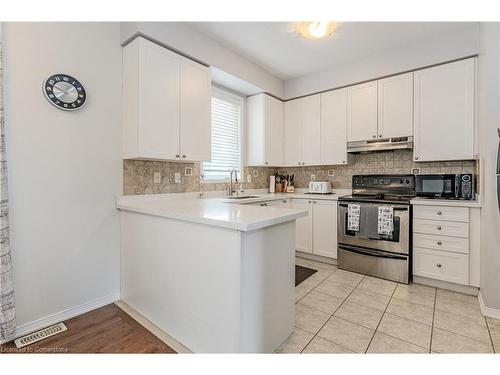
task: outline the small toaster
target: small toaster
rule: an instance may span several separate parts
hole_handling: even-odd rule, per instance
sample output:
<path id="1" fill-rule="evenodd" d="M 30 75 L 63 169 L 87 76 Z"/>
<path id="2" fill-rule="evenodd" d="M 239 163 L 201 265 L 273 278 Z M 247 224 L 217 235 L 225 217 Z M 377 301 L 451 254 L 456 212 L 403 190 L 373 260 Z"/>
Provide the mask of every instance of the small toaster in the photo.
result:
<path id="1" fill-rule="evenodd" d="M 313 181 L 309 182 L 309 193 L 323 194 L 327 194 L 331 193 L 331 185 L 330 181 Z"/>

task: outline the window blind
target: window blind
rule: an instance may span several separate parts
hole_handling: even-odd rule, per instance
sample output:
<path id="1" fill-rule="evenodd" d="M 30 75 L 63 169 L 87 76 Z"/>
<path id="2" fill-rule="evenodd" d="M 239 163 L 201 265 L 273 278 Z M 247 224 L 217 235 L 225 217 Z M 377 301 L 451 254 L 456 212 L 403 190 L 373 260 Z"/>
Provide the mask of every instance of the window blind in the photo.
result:
<path id="1" fill-rule="evenodd" d="M 241 163 L 240 134 L 242 101 L 220 93 L 212 96 L 211 135 L 211 162 L 203 162 L 203 169 L 205 180 L 227 180 L 231 170 L 236 169 L 240 175 Z"/>

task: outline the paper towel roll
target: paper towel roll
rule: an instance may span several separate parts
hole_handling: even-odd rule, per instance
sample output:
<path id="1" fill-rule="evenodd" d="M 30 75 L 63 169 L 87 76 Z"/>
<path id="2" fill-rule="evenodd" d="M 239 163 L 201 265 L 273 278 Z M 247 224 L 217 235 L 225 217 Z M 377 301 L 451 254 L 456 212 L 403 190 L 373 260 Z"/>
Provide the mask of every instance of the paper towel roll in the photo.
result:
<path id="1" fill-rule="evenodd" d="M 274 175 L 271 175 L 270 178 L 269 193 L 275 193 L 276 179 Z"/>

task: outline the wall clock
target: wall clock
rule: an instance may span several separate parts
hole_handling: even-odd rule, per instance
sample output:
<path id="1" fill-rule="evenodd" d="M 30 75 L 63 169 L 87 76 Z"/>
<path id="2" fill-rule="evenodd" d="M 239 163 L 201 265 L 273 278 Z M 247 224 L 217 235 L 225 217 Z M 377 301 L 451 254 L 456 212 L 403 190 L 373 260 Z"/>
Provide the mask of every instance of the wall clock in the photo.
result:
<path id="1" fill-rule="evenodd" d="M 66 74 L 55 74 L 45 79 L 43 87 L 44 93 L 49 102 L 58 108 L 63 110 L 72 111 L 80 109 L 85 105 L 87 96 L 83 85 L 76 79 Z"/>

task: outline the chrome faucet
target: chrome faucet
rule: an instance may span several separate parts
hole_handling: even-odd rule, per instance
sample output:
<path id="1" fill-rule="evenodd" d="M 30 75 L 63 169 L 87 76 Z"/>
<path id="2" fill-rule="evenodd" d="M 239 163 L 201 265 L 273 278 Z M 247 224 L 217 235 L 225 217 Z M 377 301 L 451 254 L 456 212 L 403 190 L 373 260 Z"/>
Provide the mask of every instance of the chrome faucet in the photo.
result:
<path id="1" fill-rule="evenodd" d="M 234 173 L 235 179 L 235 183 L 238 183 L 237 172 L 237 171 L 238 170 L 234 169 L 230 171 L 229 183 L 228 188 L 228 196 L 232 197 L 235 192 L 236 192 L 233 188 L 233 171 Z"/>

